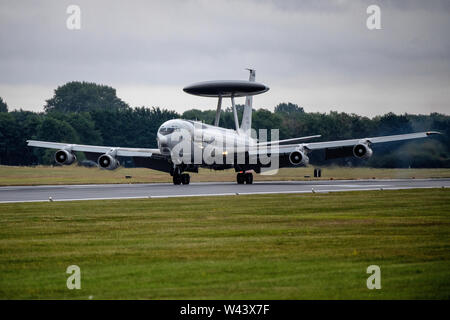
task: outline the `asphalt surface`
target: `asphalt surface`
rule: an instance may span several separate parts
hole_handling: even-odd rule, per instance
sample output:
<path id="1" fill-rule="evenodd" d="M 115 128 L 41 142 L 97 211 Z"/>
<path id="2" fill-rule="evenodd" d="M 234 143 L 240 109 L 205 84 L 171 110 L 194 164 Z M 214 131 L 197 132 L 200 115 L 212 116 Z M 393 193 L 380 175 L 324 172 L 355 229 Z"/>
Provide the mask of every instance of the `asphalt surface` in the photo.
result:
<path id="1" fill-rule="evenodd" d="M 175 185 L 167 183 L 149 184 L 114 184 L 92 185 L 62 185 L 40 186 L 20 186 L 0 187 L 0 203 L 22 202 L 57 201 L 86 200 L 117 199 L 152 198 L 207 196 L 230 195 L 263 194 L 329 192 L 375 190 L 387 190 L 421 188 L 450 188 L 450 179 L 398 179 L 394 180 L 338 180 L 316 181 L 282 181 L 256 182 L 251 185 L 240 185 L 229 182 L 192 183 L 188 185 Z"/>

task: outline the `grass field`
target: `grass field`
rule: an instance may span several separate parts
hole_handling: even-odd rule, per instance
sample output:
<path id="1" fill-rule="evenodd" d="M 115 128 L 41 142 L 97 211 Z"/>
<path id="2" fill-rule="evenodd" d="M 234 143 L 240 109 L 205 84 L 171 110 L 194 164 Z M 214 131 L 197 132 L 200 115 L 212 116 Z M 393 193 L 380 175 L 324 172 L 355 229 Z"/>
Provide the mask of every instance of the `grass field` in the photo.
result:
<path id="1" fill-rule="evenodd" d="M 142 168 L 120 168 L 114 171 L 102 170 L 95 168 L 87 168 L 73 165 L 71 166 L 60 166 L 52 167 L 48 166 L 26 167 L 0 166 L 0 185 L 34 185 L 57 184 L 82 184 L 115 183 L 137 183 L 172 182 L 170 175 L 166 173 Z M 394 178 L 450 178 L 450 169 L 386 169 L 335 167 L 323 167 L 321 179 L 351 179 Z M 314 167 L 306 168 L 283 168 L 275 175 L 254 175 L 255 181 L 274 180 L 312 180 Z M 191 182 L 208 181 L 235 181 L 236 177 L 234 170 L 218 171 L 201 169 L 199 173 L 191 174 Z M 125 176 L 131 176 L 131 179 L 126 179 Z"/>
<path id="2" fill-rule="evenodd" d="M 90 296 L 94 299 L 389 299 L 450 299 L 450 191 L 445 189 L 381 191 L 299 195 L 271 195 L 193 198 L 0 204 L 0 299 L 86 299 Z M 81 290 L 67 290 L 65 269 L 73 263 L 81 268 Z M 368 265 L 378 265 L 381 269 L 381 290 L 367 290 Z"/>

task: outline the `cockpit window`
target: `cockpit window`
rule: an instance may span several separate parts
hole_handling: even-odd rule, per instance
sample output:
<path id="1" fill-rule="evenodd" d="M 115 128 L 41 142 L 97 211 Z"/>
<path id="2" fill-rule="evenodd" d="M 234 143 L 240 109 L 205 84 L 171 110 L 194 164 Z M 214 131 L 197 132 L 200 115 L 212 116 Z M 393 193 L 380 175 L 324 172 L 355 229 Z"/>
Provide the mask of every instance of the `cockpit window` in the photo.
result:
<path id="1" fill-rule="evenodd" d="M 162 127 L 161 129 L 160 127 L 159 133 L 163 135 L 167 135 L 173 133 L 175 130 L 175 128 L 167 127 Z"/>

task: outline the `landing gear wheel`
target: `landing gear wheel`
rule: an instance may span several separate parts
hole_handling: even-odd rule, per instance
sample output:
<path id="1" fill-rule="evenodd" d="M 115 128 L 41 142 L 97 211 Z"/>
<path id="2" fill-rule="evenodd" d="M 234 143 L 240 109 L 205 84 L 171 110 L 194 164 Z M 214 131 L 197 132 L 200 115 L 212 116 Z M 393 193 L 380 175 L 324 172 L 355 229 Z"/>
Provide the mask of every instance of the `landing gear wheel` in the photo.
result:
<path id="1" fill-rule="evenodd" d="M 182 174 L 181 176 L 181 180 L 182 184 L 187 185 L 190 183 L 190 175 L 188 174 Z"/>
<path id="2" fill-rule="evenodd" d="M 244 184 L 245 180 L 245 176 L 244 173 L 238 173 L 237 176 L 237 183 L 240 184 Z"/>
<path id="3" fill-rule="evenodd" d="M 182 181 L 181 175 L 178 175 L 174 174 L 173 177 L 173 181 L 174 185 L 179 185 L 183 182 Z"/>
<path id="4" fill-rule="evenodd" d="M 253 174 L 251 173 L 245 173 L 245 180 L 246 184 L 252 184 L 253 182 Z"/>

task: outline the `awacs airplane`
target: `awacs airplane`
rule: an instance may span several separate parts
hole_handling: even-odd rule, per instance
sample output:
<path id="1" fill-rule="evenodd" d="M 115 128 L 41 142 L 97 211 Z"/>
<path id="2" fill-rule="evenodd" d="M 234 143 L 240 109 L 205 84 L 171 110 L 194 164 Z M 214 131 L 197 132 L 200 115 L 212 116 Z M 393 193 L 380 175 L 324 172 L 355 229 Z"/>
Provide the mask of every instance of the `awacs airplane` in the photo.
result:
<path id="1" fill-rule="evenodd" d="M 198 172 L 199 167 L 221 170 L 234 168 L 237 173 L 237 184 L 253 184 L 253 172 L 260 173 L 265 169 L 278 169 L 278 167 L 291 167 L 306 166 L 309 161 L 308 154 L 318 150 L 325 150 L 326 159 L 352 156 L 363 159 L 371 158 L 373 152 L 370 146 L 380 143 L 425 138 L 438 133 L 433 131 L 396 135 L 324 142 L 305 142 L 320 135 L 264 142 L 251 137 L 252 109 L 252 96 L 270 90 L 263 84 L 255 82 L 255 71 L 250 69 L 249 81 L 210 81 L 193 84 L 182 89 L 187 93 L 201 96 L 218 98 L 218 102 L 214 126 L 195 121 L 179 119 L 169 120 L 160 126 L 157 135 L 158 149 L 113 147 L 72 144 L 28 140 L 28 146 L 56 149 L 55 160 L 58 164 L 69 165 L 76 161 L 75 152 L 84 152 L 87 159 L 97 162 L 100 168 L 113 170 L 121 166 L 117 157 L 132 157 L 136 166 L 153 169 L 170 173 L 175 185 L 190 183 L 189 172 Z M 219 127 L 222 98 L 230 98 L 234 116 L 235 130 L 227 129 Z M 242 120 L 239 126 L 235 97 L 246 97 Z"/>

